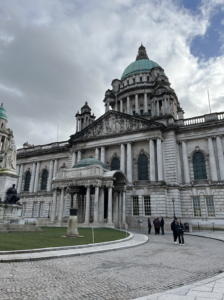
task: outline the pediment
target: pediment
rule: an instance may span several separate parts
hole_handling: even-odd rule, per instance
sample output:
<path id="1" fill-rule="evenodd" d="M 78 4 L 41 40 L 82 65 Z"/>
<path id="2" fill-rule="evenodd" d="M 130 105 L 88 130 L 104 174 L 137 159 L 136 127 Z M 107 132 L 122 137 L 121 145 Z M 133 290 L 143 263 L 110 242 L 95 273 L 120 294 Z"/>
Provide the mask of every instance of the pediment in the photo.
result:
<path id="1" fill-rule="evenodd" d="M 161 128 L 165 128 L 163 124 L 141 118 L 142 117 L 133 116 L 118 112 L 114 111 L 109 111 L 93 123 L 81 131 L 71 136 L 71 141 L 84 140 L 89 139 L 93 139 L 101 137 L 106 137 L 116 135 L 121 135 L 140 131 L 149 130 L 149 129 L 153 130 Z"/>

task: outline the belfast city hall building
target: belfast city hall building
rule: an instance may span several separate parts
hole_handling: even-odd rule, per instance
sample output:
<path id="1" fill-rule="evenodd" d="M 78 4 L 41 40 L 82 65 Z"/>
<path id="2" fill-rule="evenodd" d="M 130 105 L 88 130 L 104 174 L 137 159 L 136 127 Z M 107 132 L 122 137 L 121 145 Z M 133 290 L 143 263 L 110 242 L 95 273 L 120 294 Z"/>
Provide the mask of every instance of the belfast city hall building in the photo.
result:
<path id="1" fill-rule="evenodd" d="M 163 68 L 148 58 L 145 47 L 141 44 L 136 59 L 124 71 L 120 79 L 113 79 L 111 88 L 106 91 L 104 99 L 105 113 L 96 120 L 87 102 L 76 115 L 76 132 L 65 141 L 42 145 L 32 145 L 25 143 L 22 149 L 17 149 L 17 172 L 19 176 L 17 189 L 23 209 L 23 217 L 28 220 L 35 220 L 39 224 L 54 224 L 58 226 L 67 225 L 70 207 L 78 207 L 78 218 L 79 226 L 106 226 L 118 228 L 126 226 L 133 228 L 138 227 L 140 223 L 147 227 L 147 219 L 162 216 L 168 225 L 174 214 L 185 222 L 208 225 L 213 223 L 217 226 L 224 226 L 224 158 L 223 154 L 224 132 L 224 113 L 213 113 L 192 118 L 184 119 L 184 112 Z M 5 108 L 0 106 L 0 115 L 1 157 L 7 146 L 10 129 L 7 129 L 7 118 Z"/>

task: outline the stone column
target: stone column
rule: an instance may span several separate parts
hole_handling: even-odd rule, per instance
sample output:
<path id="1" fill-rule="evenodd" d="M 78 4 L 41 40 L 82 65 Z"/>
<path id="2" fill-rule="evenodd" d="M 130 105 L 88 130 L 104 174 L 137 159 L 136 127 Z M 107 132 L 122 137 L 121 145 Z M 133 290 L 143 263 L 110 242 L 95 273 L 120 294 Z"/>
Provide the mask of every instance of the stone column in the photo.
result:
<path id="1" fill-rule="evenodd" d="M 107 102 L 107 111 L 109 111 L 109 102 Z"/>
<path id="2" fill-rule="evenodd" d="M 148 114 L 148 108 L 147 97 L 147 93 L 145 93 L 144 96 L 144 113 L 147 114 Z"/>
<path id="3" fill-rule="evenodd" d="M 208 137 L 208 144 L 209 158 L 211 173 L 212 182 L 213 181 L 218 181 L 217 170 L 216 166 L 216 162 L 215 157 L 213 144 L 212 139 L 211 137 Z"/>
<path id="4" fill-rule="evenodd" d="M 127 98 L 127 114 L 131 114 L 130 109 L 130 100 L 128 96 Z"/>
<path id="5" fill-rule="evenodd" d="M 95 186 L 95 190 L 94 205 L 94 223 L 98 223 L 98 218 L 99 212 L 98 214 L 99 206 L 99 186 Z"/>
<path id="6" fill-rule="evenodd" d="M 150 181 L 154 182 L 156 181 L 155 172 L 155 148 L 154 141 L 155 140 L 151 139 L 149 141 L 149 145 L 150 161 Z"/>
<path id="7" fill-rule="evenodd" d="M 53 160 L 51 160 L 50 163 L 49 173 L 48 178 L 47 187 L 47 191 L 50 192 L 51 190 L 52 185 L 51 182 L 53 175 L 53 163 L 54 165 Z"/>
<path id="8" fill-rule="evenodd" d="M 54 179 L 56 177 L 56 173 L 58 169 L 58 159 L 55 159 L 54 162 L 53 177 Z"/>
<path id="9" fill-rule="evenodd" d="M 119 208 L 118 215 L 118 221 L 121 225 L 122 219 L 122 199 L 121 190 L 118 195 Z"/>
<path id="10" fill-rule="evenodd" d="M 81 150 L 78 150 L 78 151 L 77 164 L 81 159 Z"/>
<path id="11" fill-rule="evenodd" d="M 89 225 L 90 213 L 90 186 L 85 187 L 87 188 L 86 193 L 86 204 L 85 219 L 85 224 L 88 225 Z"/>
<path id="12" fill-rule="evenodd" d="M 105 147 L 101 147 L 101 159 L 100 157 L 101 163 L 102 161 L 105 165 Z"/>
<path id="13" fill-rule="evenodd" d="M 182 154 L 183 158 L 184 174 L 184 179 L 185 183 L 190 183 L 189 167 L 188 160 L 187 150 L 186 141 L 182 141 Z"/>
<path id="14" fill-rule="evenodd" d="M 124 113 L 123 112 L 123 100 L 121 98 L 120 103 L 120 112 Z"/>
<path id="15" fill-rule="evenodd" d="M 123 197 L 122 202 L 122 223 L 125 224 L 126 223 L 126 219 L 125 204 L 125 198 L 126 192 L 124 191 L 121 193 L 123 194 L 122 197 L 123 195 L 122 199 Z"/>
<path id="16" fill-rule="evenodd" d="M 167 109 L 167 113 L 170 114 L 170 99 L 168 97 L 167 102 L 168 106 Z"/>
<path id="17" fill-rule="evenodd" d="M 60 194 L 59 210 L 58 221 L 58 222 L 62 223 L 63 216 L 64 202 L 64 188 L 62 188 Z"/>
<path id="18" fill-rule="evenodd" d="M 76 163 L 76 153 L 74 150 L 72 153 L 72 168 Z"/>
<path id="19" fill-rule="evenodd" d="M 24 167 L 22 163 L 20 167 L 20 172 L 19 177 L 20 175 L 19 179 L 18 186 L 17 190 L 18 194 L 21 193 L 22 189 L 22 185 L 23 173 L 23 169 Z"/>
<path id="20" fill-rule="evenodd" d="M 139 114 L 139 109 L 138 98 L 138 94 L 135 94 L 135 114 Z"/>
<path id="21" fill-rule="evenodd" d="M 76 132 L 78 132 L 78 127 L 79 123 L 78 125 L 78 119 L 76 117 Z"/>
<path id="22" fill-rule="evenodd" d="M 218 156 L 219 168 L 220 172 L 220 176 L 221 180 L 224 180 L 224 163 L 223 152 L 223 148 L 221 138 L 223 136 L 218 136 L 216 137 L 216 141 Z"/>
<path id="23" fill-rule="evenodd" d="M 160 115 L 159 112 L 159 100 L 157 100 L 156 105 L 156 115 L 159 116 Z"/>
<path id="24" fill-rule="evenodd" d="M 107 105 L 105 105 L 105 114 L 107 111 Z"/>
<path id="25" fill-rule="evenodd" d="M 99 148 L 95 148 L 95 159 L 99 160 Z"/>
<path id="26" fill-rule="evenodd" d="M 34 191 L 36 194 L 38 190 L 39 178 L 40 164 L 40 162 L 37 162 L 36 170 L 35 179 L 34 187 Z"/>
<path id="27" fill-rule="evenodd" d="M 16 174 L 19 175 L 20 169 L 20 165 L 18 163 L 16 166 Z"/>
<path id="28" fill-rule="evenodd" d="M 110 224 L 112 224 L 112 187 L 108 187 L 108 219 L 107 223 Z"/>
<path id="29" fill-rule="evenodd" d="M 114 192 L 114 199 L 115 203 L 114 208 L 114 222 L 117 223 L 119 222 L 119 213 L 118 204 L 119 206 L 118 201 L 118 192 L 116 192 L 118 191 Z"/>
<path id="30" fill-rule="evenodd" d="M 36 168 L 36 164 L 34 161 L 32 168 L 31 180 L 30 184 L 29 191 L 32 193 L 34 189 L 35 174 Z"/>
<path id="31" fill-rule="evenodd" d="M 163 181 L 163 160 L 162 151 L 161 138 L 157 138 L 157 160 L 158 176 L 158 181 Z"/>
<path id="32" fill-rule="evenodd" d="M 165 114 L 165 101 L 166 100 L 162 99 L 162 112 L 164 116 Z"/>
<path id="33" fill-rule="evenodd" d="M 121 144 L 121 157 L 120 170 L 125 173 L 125 145 L 123 144 Z"/>
<path id="34" fill-rule="evenodd" d="M 51 218 L 51 222 L 55 222 L 56 213 L 57 201 L 57 191 L 55 188 L 53 191 L 53 199 L 52 203 Z"/>
<path id="35" fill-rule="evenodd" d="M 104 220 L 104 187 L 103 187 L 101 188 L 100 188 L 99 203 L 99 222 L 103 222 Z"/>
<path id="36" fill-rule="evenodd" d="M 131 142 L 128 142 L 127 145 L 127 177 L 129 182 L 132 183 L 132 147 Z"/>

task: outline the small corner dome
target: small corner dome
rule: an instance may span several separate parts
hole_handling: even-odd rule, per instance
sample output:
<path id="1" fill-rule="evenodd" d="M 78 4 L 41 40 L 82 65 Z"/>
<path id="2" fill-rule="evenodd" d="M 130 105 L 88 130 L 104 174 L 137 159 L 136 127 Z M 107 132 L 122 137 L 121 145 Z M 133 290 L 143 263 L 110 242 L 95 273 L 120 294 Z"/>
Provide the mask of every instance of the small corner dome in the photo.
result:
<path id="1" fill-rule="evenodd" d="M 0 119 L 6 119 L 4 120 L 8 121 L 5 108 L 3 106 L 3 102 L 0 107 Z"/>
<path id="2" fill-rule="evenodd" d="M 83 159 L 81 160 L 72 167 L 73 168 L 78 168 L 87 167 L 93 165 L 99 165 L 103 167 L 103 168 L 108 170 L 108 169 L 104 163 L 96 159 L 92 158 L 85 158 L 87 159 Z"/>

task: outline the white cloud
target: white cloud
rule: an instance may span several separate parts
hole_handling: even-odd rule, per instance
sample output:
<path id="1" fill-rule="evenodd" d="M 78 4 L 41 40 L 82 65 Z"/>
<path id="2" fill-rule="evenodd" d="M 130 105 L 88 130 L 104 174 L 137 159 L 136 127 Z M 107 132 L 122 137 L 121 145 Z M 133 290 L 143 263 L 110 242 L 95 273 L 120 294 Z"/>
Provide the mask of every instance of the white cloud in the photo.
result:
<path id="1" fill-rule="evenodd" d="M 26 141 L 36 144 L 52 142 L 56 139 L 57 124 L 60 123 L 60 140 L 67 140 L 75 131 L 75 114 L 87 100 L 97 118 L 104 113 L 104 106 L 103 101 L 105 91 L 110 87 L 111 81 L 115 78 L 119 78 L 126 67 L 135 60 L 138 48 L 141 42 L 146 46 L 149 57 L 163 67 L 175 90 L 187 117 L 208 113 L 207 96 L 206 92 L 209 87 L 213 110 L 223 111 L 224 90 L 223 77 L 224 54 L 205 61 L 193 56 L 190 51 L 190 45 L 193 39 L 199 35 L 203 37 L 210 23 L 210 18 L 222 1 L 202 1 L 201 13 L 193 14 L 188 10 L 179 6 L 177 1 L 147 1 L 141 0 L 117 1 L 80 1 L 40 0 L 36 2 L 23 0 L 19 3 L 0 0 L 1 7 L 0 20 L 1 31 L 14 38 L 9 44 L 0 44 L 0 76 L 3 88 L 0 87 L 0 96 L 6 108 L 9 121 L 9 127 L 13 129 L 16 140 L 20 146 Z M 21 97 L 11 91 L 22 91 Z"/>

